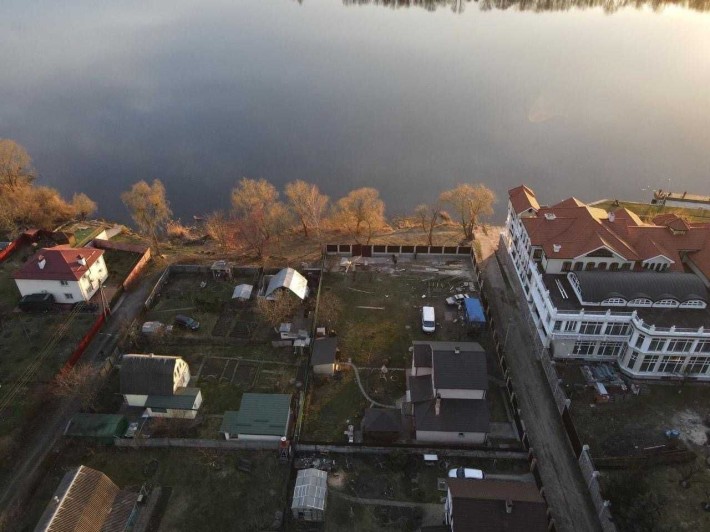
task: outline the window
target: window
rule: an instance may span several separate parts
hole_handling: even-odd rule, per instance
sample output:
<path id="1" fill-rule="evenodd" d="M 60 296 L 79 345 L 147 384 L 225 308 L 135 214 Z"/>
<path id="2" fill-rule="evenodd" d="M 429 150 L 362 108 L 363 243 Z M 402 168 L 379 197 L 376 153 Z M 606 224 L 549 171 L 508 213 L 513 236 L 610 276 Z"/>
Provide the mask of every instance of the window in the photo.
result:
<path id="1" fill-rule="evenodd" d="M 579 334 L 585 334 L 596 335 L 600 334 L 602 329 L 603 323 L 595 322 L 582 322 L 580 327 Z"/>
<path id="2" fill-rule="evenodd" d="M 553 322 L 553 331 L 559 331 L 561 330 L 562 322 L 558 321 L 554 321 L 556 322 Z"/>
<path id="3" fill-rule="evenodd" d="M 598 356 L 613 356 L 618 357 L 621 353 L 625 344 L 622 342 L 601 342 L 598 352 L 597 351 Z"/>
<path id="4" fill-rule="evenodd" d="M 572 267 L 572 262 L 568 261 L 564 261 L 562 265 L 562 270 L 563 272 L 567 272 L 571 271 Z"/>
<path id="5" fill-rule="evenodd" d="M 151 411 L 154 413 L 167 413 L 167 409 L 166 408 L 152 407 L 151 406 Z"/>
<path id="6" fill-rule="evenodd" d="M 632 369 L 635 365 L 639 355 L 638 351 L 631 349 L 631 354 L 629 360 L 627 364 L 627 368 Z"/>
<path id="7" fill-rule="evenodd" d="M 680 308 L 705 308 L 707 304 L 703 301 L 699 300 L 690 300 L 679 304 Z"/>
<path id="8" fill-rule="evenodd" d="M 73 300 L 74 298 L 73 294 L 69 293 L 65 293 L 64 295 L 65 299 L 69 300 Z"/>
<path id="9" fill-rule="evenodd" d="M 602 305 L 617 306 L 625 306 L 626 304 L 626 300 L 622 298 L 608 298 L 602 302 Z"/>
<path id="10" fill-rule="evenodd" d="M 615 271 L 619 269 L 619 264 L 617 263 L 611 263 L 609 269 L 611 271 Z"/>
<path id="11" fill-rule="evenodd" d="M 692 340 L 670 340 L 668 344 L 667 350 L 671 352 L 690 352 L 693 342 Z"/>
<path id="12" fill-rule="evenodd" d="M 696 348 L 696 352 L 706 353 L 710 353 L 710 340 L 702 340 L 700 341 L 699 341 Z"/>
<path id="13" fill-rule="evenodd" d="M 640 348 L 641 348 L 642 345 L 646 337 L 642 334 L 639 334 L 637 338 L 635 343 L 635 347 Z"/>
<path id="14" fill-rule="evenodd" d="M 653 303 L 650 299 L 642 298 L 638 298 L 630 301 L 629 301 L 628 305 L 631 306 L 649 307 L 653 305 Z"/>
<path id="15" fill-rule="evenodd" d="M 659 357 L 658 355 L 646 355 L 642 360 L 641 365 L 638 372 L 652 372 L 655 366 L 658 361 Z"/>
<path id="16" fill-rule="evenodd" d="M 664 339 L 657 339 L 653 338 L 650 343 L 648 350 L 651 351 L 663 351 L 664 349 L 665 344 L 666 340 Z"/>
<path id="17" fill-rule="evenodd" d="M 652 306 L 657 307 L 676 307 L 680 304 L 677 300 L 673 299 L 663 299 L 658 301 Z"/>
<path id="18" fill-rule="evenodd" d="M 534 260 L 543 258 L 542 257 L 542 249 L 538 248 L 533 251 L 533 255 L 532 257 Z"/>
<path id="19" fill-rule="evenodd" d="M 595 341 L 577 341 L 574 346 L 572 354 L 577 355 L 593 355 L 595 349 L 596 343 Z"/>
<path id="20" fill-rule="evenodd" d="M 621 336 L 629 334 L 629 324 L 620 323 L 607 324 L 606 334 L 609 335 Z"/>
<path id="21" fill-rule="evenodd" d="M 599 263 L 598 268 L 600 271 L 606 270 L 607 264 L 602 262 L 603 263 Z"/>
<path id="22" fill-rule="evenodd" d="M 685 359 L 685 357 L 681 356 L 664 356 L 661 360 L 658 371 L 664 373 L 676 373 L 680 372 L 682 366 Z"/>
<path id="23" fill-rule="evenodd" d="M 700 357 L 696 356 L 694 357 L 690 357 L 686 368 L 689 374 L 705 374 L 708 372 L 708 368 L 710 368 L 710 357 Z"/>
<path id="24" fill-rule="evenodd" d="M 623 263 L 620 268 L 620 270 L 629 270 L 630 268 L 630 264 L 628 263 Z"/>
<path id="25" fill-rule="evenodd" d="M 576 331 L 576 328 L 577 322 L 573 321 L 569 321 L 565 322 L 565 329 L 564 327 L 565 332 L 572 332 Z"/>
<path id="26" fill-rule="evenodd" d="M 590 270 L 594 270 L 595 266 L 595 263 L 593 262 L 588 262 L 586 265 L 585 270 L 590 271 Z"/>
<path id="27" fill-rule="evenodd" d="M 69 282 L 65 280 L 60 280 L 60 284 L 63 286 L 68 286 Z"/>
<path id="28" fill-rule="evenodd" d="M 581 271 L 583 268 L 583 263 L 581 262 L 576 262 L 574 265 L 574 271 Z"/>

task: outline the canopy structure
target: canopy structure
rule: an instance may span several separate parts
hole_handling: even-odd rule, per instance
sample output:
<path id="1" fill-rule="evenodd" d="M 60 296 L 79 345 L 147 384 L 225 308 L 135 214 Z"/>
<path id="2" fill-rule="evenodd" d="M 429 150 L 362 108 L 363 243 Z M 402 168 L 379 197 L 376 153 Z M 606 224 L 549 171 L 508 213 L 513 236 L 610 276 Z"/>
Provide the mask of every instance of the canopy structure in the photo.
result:
<path id="1" fill-rule="evenodd" d="M 266 298 L 272 297 L 274 293 L 277 289 L 288 289 L 300 299 L 305 299 L 308 294 L 308 284 L 306 278 L 293 268 L 284 268 L 271 278 L 265 293 Z"/>

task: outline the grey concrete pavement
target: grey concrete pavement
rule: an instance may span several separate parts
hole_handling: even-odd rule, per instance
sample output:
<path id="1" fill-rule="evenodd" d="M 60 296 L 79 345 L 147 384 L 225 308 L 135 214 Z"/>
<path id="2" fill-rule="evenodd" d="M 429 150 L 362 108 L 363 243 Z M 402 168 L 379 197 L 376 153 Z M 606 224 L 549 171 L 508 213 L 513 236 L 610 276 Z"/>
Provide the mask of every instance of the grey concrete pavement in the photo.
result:
<path id="1" fill-rule="evenodd" d="M 547 500 L 558 531 L 563 532 L 597 531 L 601 530 L 592 502 L 541 366 L 531 349 L 532 339 L 528 337 L 529 331 L 522 321 L 521 310 L 517 308 L 517 297 L 506 284 L 499 264 L 494 254 L 484 262 L 484 288 L 491 305 L 491 311 L 496 323 L 510 324 L 506 333 L 506 358 L 509 366 L 522 415 L 538 464 Z"/>

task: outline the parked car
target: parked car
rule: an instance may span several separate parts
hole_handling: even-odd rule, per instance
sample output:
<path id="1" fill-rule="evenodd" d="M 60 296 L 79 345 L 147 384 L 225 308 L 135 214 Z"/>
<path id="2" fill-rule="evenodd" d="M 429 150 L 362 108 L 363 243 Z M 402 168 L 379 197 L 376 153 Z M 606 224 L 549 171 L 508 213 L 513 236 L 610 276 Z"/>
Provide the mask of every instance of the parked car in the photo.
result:
<path id="1" fill-rule="evenodd" d="M 25 312 L 47 312 L 53 310 L 55 302 L 55 298 L 52 294 L 44 293 L 40 293 L 36 294 L 32 294 L 22 297 L 18 305 L 21 310 Z"/>
<path id="2" fill-rule="evenodd" d="M 460 467 L 452 469 L 448 472 L 448 478 L 457 478 L 476 479 L 481 480 L 485 478 L 485 475 L 483 471 L 479 469 Z"/>
<path id="3" fill-rule="evenodd" d="M 200 323 L 194 319 L 188 316 L 182 315 L 177 315 L 175 318 L 175 324 L 183 328 L 195 331 L 199 329 Z"/>
<path id="4" fill-rule="evenodd" d="M 431 334 L 435 332 L 436 328 L 436 324 L 435 311 L 434 307 L 428 306 L 424 306 L 422 309 L 422 330 L 424 333 Z"/>

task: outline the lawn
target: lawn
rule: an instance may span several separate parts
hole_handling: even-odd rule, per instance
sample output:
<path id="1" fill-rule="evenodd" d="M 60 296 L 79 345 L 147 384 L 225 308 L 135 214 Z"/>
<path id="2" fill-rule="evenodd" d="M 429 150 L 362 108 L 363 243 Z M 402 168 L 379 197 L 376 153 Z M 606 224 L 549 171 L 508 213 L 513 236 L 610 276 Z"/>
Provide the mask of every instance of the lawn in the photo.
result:
<path id="1" fill-rule="evenodd" d="M 151 449 L 131 450 L 108 447 L 73 445 L 65 448 L 41 483 L 24 517 L 24 527 L 33 527 L 60 481 L 65 471 L 81 464 L 100 470 L 121 487 L 137 490 L 144 483 L 171 489 L 171 495 L 162 518 L 160 531 L 264 530 L 269 527 L 277 510 L 283 510 L 287 499 L 286 487 L 289 474 L 288 466 L 279 464 L 277 454 L 272 452 L 222 452 L 193 449 Z M 236 466 L 241 458 L 251 461 L 251 473 L 240 472 Z"/>

